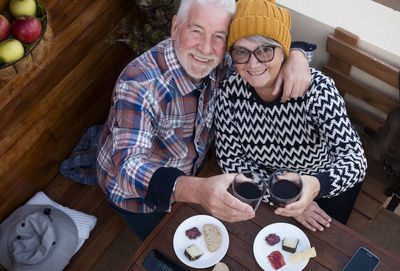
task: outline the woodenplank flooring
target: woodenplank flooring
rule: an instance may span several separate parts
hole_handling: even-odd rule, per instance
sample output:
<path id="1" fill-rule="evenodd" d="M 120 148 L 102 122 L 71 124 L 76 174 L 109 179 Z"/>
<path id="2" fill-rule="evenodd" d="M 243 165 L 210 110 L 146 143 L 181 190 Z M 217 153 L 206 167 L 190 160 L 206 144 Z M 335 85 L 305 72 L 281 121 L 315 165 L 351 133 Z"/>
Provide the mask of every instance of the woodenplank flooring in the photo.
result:
<path id="1" fill-rule="evenodd" d="M 124 223 L 109 207 L 99 186 L 85 186 L 67 179 L 59 174 L 59 165 L 71 152 L 85 131 L 91 126 L 104 123 L 109 109 L 113 87 L 118 76 L 127 63 L 134 58 L 133 52 L 123 44 L 109 45 L 105 41 L 110 35 L 116 35 L 118 24 L 123 18 L 132 23 L 141 19 L 142 15 L 135 5 L 135 1 L 123 0 L 93 0 L 81 1 L 59 0 L 41 0 L 45 7 L 49 17 L 49 31 L 45 36 L 51 39 L 51 44 L 40 64 L 28 72 L 19 74 L 8 80 L 0 79 L 0 221 L 7 217 L 11 212 L 24 203 L 38 191 L 43 191 L 53 200 L 65 206 L 94 215 L 98 220 L 88 239 L 80 250 L 72 259 L 66 270 L 89 270 L 124 227 Z M 9 0 L 0 0 L 0 8 L 5 7 Z"/>
<path id="2" fill-rule="evenodd" d="M 119 45 L 111 46 L 105 43 L 105 39 L 117 30 L 117 26 L 121 19 L 127 16 L 128 20 L 140 18 L 132 1 L 119 0 L 111 1 L 102 0 L 78 2 L 74 1 L 48 0 L 43 2 L 49 15 L 53 36 L 50 49 L 43 59 L 41 64 L 25 74 L 20 74 L 9 80 L 0 80 L 0 158 L 2 162 L 0 166 L 0 221 L 6 217 L 13 209 L 22 204 L 38 190 L 43 189 L 57 173 L 59 164 L 70 152 L 81 136 L 90 126 L 103 123 L 108 111 L 111 94 L 116 78 L 126 64 L 134 57 L 129 47 Z"/>

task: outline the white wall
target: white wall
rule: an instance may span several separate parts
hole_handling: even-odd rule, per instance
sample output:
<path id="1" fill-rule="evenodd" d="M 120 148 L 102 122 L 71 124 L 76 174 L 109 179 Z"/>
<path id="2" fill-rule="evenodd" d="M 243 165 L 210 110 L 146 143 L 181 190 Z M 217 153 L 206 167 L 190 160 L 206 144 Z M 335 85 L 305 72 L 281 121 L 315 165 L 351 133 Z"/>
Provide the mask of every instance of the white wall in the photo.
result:
<path id="1" fill-rule="evenodd" d="M 400 67 L 400 12 L 394 10 L 371 0 L 275 0 L 278 4 L 290 10 L 292 18 L 292 40 L 301 40 L 311 42 L 317 44 L 317 49 L 314 53 L 314 58 L 311 66 L 321 69 L 322 66 L 328 62 L 329 55 L 326 51 L 326 41 L 327 35 L 332 34 L 335 28 L 339 26 L 360 37 L 359 47 L 364 50 L 397 67 Z M 357 69 L 352 69 L 352 75 L 369 85 L 374 86 L 391 96 L 398 98 L 398 91 L 384 82 L 377 82 L 377 80 L 370 80 L 369 76 Z"/>

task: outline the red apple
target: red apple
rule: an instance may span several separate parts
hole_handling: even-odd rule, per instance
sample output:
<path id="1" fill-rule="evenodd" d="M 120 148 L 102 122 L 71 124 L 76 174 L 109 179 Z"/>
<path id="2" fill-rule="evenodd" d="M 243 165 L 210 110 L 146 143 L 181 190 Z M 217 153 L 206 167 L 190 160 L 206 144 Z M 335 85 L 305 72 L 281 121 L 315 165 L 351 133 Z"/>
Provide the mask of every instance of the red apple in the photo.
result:
<path id="1" fill-rule="evenodd" d="M 42 29 L 41 23 L 40 22 L 36 17 L 32 16 L 20 16 L 15 19 L 12 24 L 12 30 L 17 39 L 24 43 L 31 43 L 38 39 L 41 33 Z"/>
<path id="2" fill-rule="evenodd" d="M 0 16 L 0 41 L 2 41 L 6 39 L 9 36 L 10 32 L 10 24 L 8 20 L 5 16 L 1 15 Z"/>

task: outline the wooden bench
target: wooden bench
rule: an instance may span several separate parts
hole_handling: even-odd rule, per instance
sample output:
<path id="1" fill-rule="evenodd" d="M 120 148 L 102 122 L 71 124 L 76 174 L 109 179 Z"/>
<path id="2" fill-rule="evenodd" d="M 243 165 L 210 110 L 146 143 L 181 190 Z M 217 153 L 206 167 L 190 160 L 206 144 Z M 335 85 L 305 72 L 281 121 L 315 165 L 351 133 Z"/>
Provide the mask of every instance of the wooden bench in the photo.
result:
<path id="1" fill-rule="evenodd" d="M 65 206 L 96 216 L 97 222 L 88 239 L 72 259 L 66 270 L 90 270 L 114 239 L 124 227 L 124 223 L 109 207 L 99 186 L 86 186 L 65 178 L 58 173 L 60 163 L 69 156 L 81 137 L 89 127 L 104 123 L 110 106 L 111 95 L 116 79 L 126 64 L 134 58 L 133 51 L 124 44 L 110 45 L 104 41 L 112 35 L 116 35 L 119 23 L 123 17 L 132 23 L 144 17 L 136 7 L 135 1 L 118 0 L 72 1 L 50 0 L 40 0 L 45 6 L 49 19 L 52 36 L 50 48 L 39 65 L 32 68 L 29 72 L 17 75 L 10 79 L 0 79 L 0 222 L 39 191 L 43 191 L 53 200 Z M 8 5 L 8 0 L 0 0 L 0 12 Z"/>
<path id="2" fill-rule="evenodd" d="M 385 192 L 389 185 L 384 178 L 383 163 L 374 151 L 374 143 L 373 139 L 370 135 L 377 131 L 384 124 L 385 118 L 387 113 L 399 107 L 399 102 L 396 97 L 386 94 L 380 90 L 365 84 L 351 74 L 351 70 L 355 67 L 370 75 L 377 80 L 382 81 L 399 90 L 399 69 L 358 48 L 359 37 L 339 27 L 337 27 L 333 35 L 328 36 L 326 48 L 330 54 L 329 63 L 322 68 L 323 72 L 334 79 L 337 87 L 345 99 L 347 110 L 352 122 L 358 131 L 363 142 L 367 157 L 368 163 L 367 175 L 356 203 L 348 224 L 352 227 L 361 230 L 373 219 L 375 218 L 382 208 L 383 204 L 387 199 Z M 359 222 L 364 220 L 364 224 Z"/>

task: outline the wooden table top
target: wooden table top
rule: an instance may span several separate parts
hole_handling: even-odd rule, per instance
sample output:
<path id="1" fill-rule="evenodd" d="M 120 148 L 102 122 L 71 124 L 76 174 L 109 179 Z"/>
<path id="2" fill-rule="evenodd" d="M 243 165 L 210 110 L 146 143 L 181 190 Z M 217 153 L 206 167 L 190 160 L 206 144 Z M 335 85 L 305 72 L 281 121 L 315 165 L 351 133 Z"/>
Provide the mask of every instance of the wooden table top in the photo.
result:
<path id="1" fill-rule="evenodd" d="M 264 203 L 261 204 L 256 212 L 256 217 L 248 221 L 232 223 L 223 222 L 229 234 L 229 247 L 227 253 L 221 261 L 225 262 L 229 266 L 230 270 L 262 270 L 256 261 L 253 255 L 253 243 L 256 236 L 261 229 L 270 224 L 280 222 L 290 223 L 300 228 L 307 236 L 311 244 L 316 249 L 317 257 L 311 259 L 304 270 L 310 270 L 314 271 L 323 270 L 336 270 L 340 271 L 359 247 L 363 246 L 369 250 L 380 258 L 380 263 L 376 270 L 381 271 L 399 270 L 400 262 L 400 258 L 383 248 L 362 236 L 348 227 L 336 221 L 332 221 L 330 228 L 326 229 L 322 232 L 313 232 L 307 229 L 293 219 L 284 217 L 278 216 L 273 213 L 273 207 Z M 180 224 L 186 219 L 192 216 L 200 214 L 208 214 L 201 206 L 183 203 L 176 203 L 173 208 L 171 213 L 167 214 L 160 223 L 138 249 L 127 264 L 124 270 L 145 270 L 141 265 L 149 253 L 155 248 L 177 263 L 189 270 L 200 270 L 198 269 L 193 269 L 183 264 L 176 256 L 172 244 L 175 231 Z M 218 172 L 217 167 L 215 163 L 209 163 L 200 175 L 204 176 L 213 175 Z M 201 270 L 213 270 L 211 267 Z"/>

